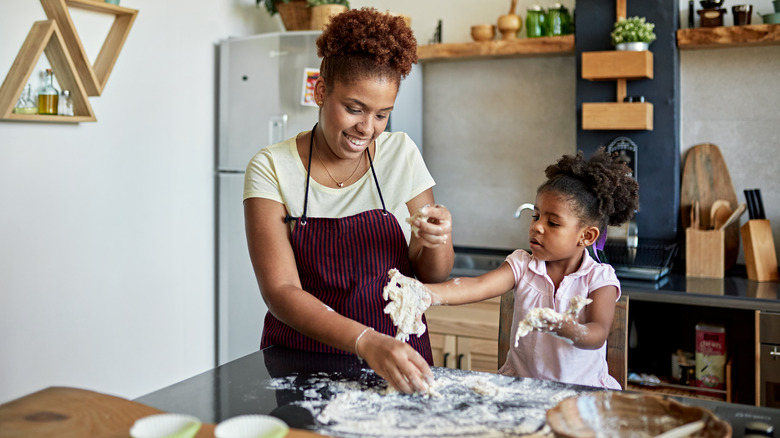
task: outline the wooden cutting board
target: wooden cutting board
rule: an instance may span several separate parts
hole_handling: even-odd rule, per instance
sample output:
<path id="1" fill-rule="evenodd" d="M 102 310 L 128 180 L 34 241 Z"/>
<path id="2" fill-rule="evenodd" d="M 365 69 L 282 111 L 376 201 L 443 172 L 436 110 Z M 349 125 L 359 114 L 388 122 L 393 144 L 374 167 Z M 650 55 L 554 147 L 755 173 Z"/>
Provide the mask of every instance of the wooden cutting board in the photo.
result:
<path id="1" fill-rule="evenodd" d="M 682 177 L 680 202 L 683 228 L 688 228 L 691 224 L 691 213 L 693 201 L 699 201 L 701 227 L 708 230 L 710 226 L 710 210 L 713 203 L 720 198 L 729 203 L 733 212 L 738 206 L 736 193 L 724 159 L 718 147 L 713 144 L 705 143 L 691 147 L 685 157 Z M 724 230 L 725 262 L 725 269 L 732 267 L 736 262 L 738 256 L 740 243 L 739 220 Z"/>
<path id="2" fill-rule="evenodd" d="M 127 438 L 135 419 L 164 412 L 149 406 L 117 397 L 81 389 L 64 387 L 51 387 L 1 405 L 0 406 L 0 438 L 35 438 L 39 437 L 80 438 L 98 437 L 103 438 Z M 202 424 L 195 438 L 213 438 L 215 424 Z M 313 438 L 321 435 L 301 430 L 291 429 L 286 438 Z"/>

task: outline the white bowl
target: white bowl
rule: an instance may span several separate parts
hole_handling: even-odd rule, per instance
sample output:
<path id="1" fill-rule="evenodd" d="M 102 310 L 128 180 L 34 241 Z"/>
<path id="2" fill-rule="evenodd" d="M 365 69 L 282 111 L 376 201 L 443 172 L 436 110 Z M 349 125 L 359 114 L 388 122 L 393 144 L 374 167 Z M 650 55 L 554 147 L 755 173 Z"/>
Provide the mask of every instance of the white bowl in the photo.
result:
<path id="1" fill-rule="evenodd" d="M 130 435 L 134 438 L 190 438 L 194 436 L 200 428 L 201 424 L 200 420 L 194 416 L 179 414 L 158 414 L 137 419 L 130 430 Z"/>
<path id="2" fill-rule="evenodd" d="M 216 427 L 214 432 L 216 438 L 280 438 L 285 436 L 289 432 L 289 427 L 281 420 L 275 417 L 267 415 L 243 415 L 234 417 L 219 423 Z"/>

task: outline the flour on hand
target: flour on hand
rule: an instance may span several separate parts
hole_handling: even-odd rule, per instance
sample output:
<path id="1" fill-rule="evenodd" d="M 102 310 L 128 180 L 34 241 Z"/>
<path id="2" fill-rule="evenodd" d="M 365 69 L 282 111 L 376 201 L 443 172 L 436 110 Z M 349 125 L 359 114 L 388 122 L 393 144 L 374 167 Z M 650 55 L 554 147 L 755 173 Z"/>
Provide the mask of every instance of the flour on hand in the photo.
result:
<path id="1" fill-rule="evenodd" d="M 557 324 L 561 324 L 566 314 L 571 315 L 576 317 L 585 306 L 592 303 L 592 299 L 579 296 L 575 296 L 570 299 L 570 307 L 563 315 L 550 308 L 535 308 L 530 310 L 522 321 L 518 325 L 515 340 L 515 347 L 519 346 L 519 339 L 527 335 L 534 330 L 545 331 L 550 325 Z"/>
<path id="2" fill-rule="evenodd" d="M 384 309 L 384 313 L 389 314 L 397 330 L 396 339 L 404 342 L 408 342 L 410 334 L 415 334 L 419 337 L 425 333 L 426 327 L 422 320 L 422 316 L 431 303 L 431 298 L 425 286 L 416 279 L 404 276 L 396 269 L 391 269 L 388 273 L 390 280 L 383 290 L 383 298 L 390 301 Z"/>
<path id="3" fill-rule="evenodd" d="M 419 237 L 419 228 L 414 225 L 414 222 L 419 219 L 422 222 L 427 222 L 429 218 L 427 210 L 428 205 L 425 205 L 418 210 L 415 214 L 405 219 L 405 221 L 410 224 L 411 230 L 415 235 L 415 236 Z"/>

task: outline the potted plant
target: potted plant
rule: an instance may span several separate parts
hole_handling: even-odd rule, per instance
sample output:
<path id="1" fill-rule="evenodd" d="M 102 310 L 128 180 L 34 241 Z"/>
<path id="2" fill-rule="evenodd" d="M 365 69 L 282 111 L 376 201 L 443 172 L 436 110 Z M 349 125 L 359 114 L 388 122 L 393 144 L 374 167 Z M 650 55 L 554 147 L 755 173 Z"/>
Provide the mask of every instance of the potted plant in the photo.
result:
<path id="1" fill-rule="evenodd" d="M 614 30 L 610 33 L 612 43 L 617 50 L 632 50 L 639 51 L 648 50 L 649 44 L 655 40 L 656 36 L 654 32 L 654 23 L 648 23 L 644 17 L 631 17 L 629 18 L 620 18 L 614 25 Z"/>
<path id="2" fill-rule="evenodd" d="M 346 11 L 349 9 L 349 4 L 348 0 L 306 0 L 308 5 L 311 10 L 311 24 L 310 28 L 314 30 L 321 30 L 328 25 L 331 17 Z"/>
<path id="3" fill-rule="evenodd" d="M 330 17 L 349 9 L 349 5 L 348 0 L 256 0 L 257 6 L 263 5 L 271 16 L 279 13 L 281 17 L 285 27 L 288 31 L 313 29 L 320 30 L 326 25 Z"/>
<path id="4" fill-rule="evenodd" d="M 286 30 L 290 31 L 303 30 L 309 30 L 311 23 L 311 11 L 308 6 L 307 0 L 256 0 L 257 6 L 264 5 L 269 14 L 272 16 L 279 13 Z"/>

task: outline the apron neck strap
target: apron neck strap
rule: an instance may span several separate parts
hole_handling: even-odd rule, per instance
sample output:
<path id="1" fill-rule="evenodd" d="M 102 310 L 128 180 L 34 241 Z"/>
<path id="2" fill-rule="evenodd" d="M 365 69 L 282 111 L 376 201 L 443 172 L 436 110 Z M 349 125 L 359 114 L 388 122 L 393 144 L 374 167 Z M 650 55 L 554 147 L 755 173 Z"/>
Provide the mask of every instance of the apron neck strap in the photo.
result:
<path id="1" fill-rule="evenodd" d="M 306 224 L 308 202 L 309 186 L 311 175 L 311 169 L 313 150 L 313 140 L 318 123 L 315 123 L 311 131 L 309 153 L 307 171 L 307 177 L 305 187 L 303 214 L 300 218 L 293 217 L 288 213 L 285 217 L 284 222 L 287 223 L 294 220 L 298 220 L 302 224 Z M 387 216 L 386 206 L 382 195 L 380 186 L 374 169 L 373 162 L 369 149 L 367 147 L 366 152 L 368 156 L 371 170 L 380 199 L 382 206 L 382 213 Z"/>

